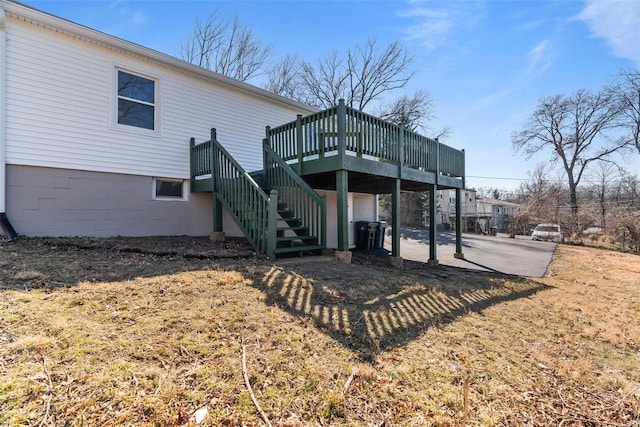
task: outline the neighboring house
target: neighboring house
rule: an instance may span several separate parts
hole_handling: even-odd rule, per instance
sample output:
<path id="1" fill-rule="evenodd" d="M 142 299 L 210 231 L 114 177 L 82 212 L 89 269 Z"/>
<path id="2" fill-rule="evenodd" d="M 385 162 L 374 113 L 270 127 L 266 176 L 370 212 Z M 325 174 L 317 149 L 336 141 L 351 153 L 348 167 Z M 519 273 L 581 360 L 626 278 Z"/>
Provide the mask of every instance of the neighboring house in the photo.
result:
<path id="1" fill-rule="evenodd" d="M 16 233 L 28 236 L 129 236 L 184 235 L 247 236 L 256 249 L 273 257 L 279 253 L 328 248 L 344 252 L 355 245 L 353 222 L 377 219 L 376 194 L 392 193 L 397 201 L 401 191 L 421 191 L 431 188 L 461 188 L 464 176 L 464 153 L 340 105 L 324 112 L 135 44 L 8 0 L 0 0 L 0 216 L 3 231 L 11 238 Z M 399 232 L 396 226 L 392 253 L 399 258 Z"/>
<path id="2" fill-rule="evenodd" d="M 476 201 L 477 209 L 477 221 L 480 231 L 484 233 L 491 233 L 492 229 L 500 233 L 507 233 L 510 219 L 516 215 L 519 209 L 520 205 L 491 198 L 481 198 Z"/>
<path id="3" fill-rule="evenodd" d="M 461 204 L 461 212 L 462 230 L 468 232 L 475 231 L 474 224 L 476 220 L 478 207 L 476 203 L 476 190 L 465 189 L 460 192 L 462 197 Z M 448 230 L 453 228 L 455 224 L 456 212 L 456 192 L 451 190 L 442 190 L 439 197 L 440 201 L 439 223 L 441 228 Z"/>
<path id="4" fill-rule="evenodd" d="M 492 232 L 492 229 L 497 232 L 504 233 L 508 232 L 509 221 L 516 215 L 519 209 L 520 205 L 491 198 L 477 198 L 475 190 L 465 189 L 460 192 L 463 198 L 461 202 L 461 210 L 462 229 L 467 232 L 478 232 L 488 234 Z M 441 190 L 439 195 L 440 205 L 439 203 L 438 222 L 443 229 L 452 229 L 455 223 L 456 211 L 456 195 L 455 191 L 449 190 Z"/>

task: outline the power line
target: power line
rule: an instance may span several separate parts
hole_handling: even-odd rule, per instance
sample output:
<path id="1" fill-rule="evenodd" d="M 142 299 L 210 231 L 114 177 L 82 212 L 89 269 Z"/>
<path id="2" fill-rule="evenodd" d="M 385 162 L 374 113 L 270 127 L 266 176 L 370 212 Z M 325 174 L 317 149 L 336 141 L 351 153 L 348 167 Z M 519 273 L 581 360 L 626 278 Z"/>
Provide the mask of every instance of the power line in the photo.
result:
<path id="1" fill-rule="evenodd" d="M 502 177 L 482 176 L 466 175 L 465 178 L 489 179 L 496 180 L 524 181 L 536 181 L 531 178 L 522 178 Z M 598 180 L 589 180 L 581 179 L 579 183 L 594 184 L 601 184 L 602 182 Z M 619 178 L 619 180 L 612 181 L 608 181 L 607 184 L 611 185 L 623 183 L 627 183 L 630 182 Z M 564 179 L 545 179 L 544 181 L 548 182 L 563 183 L 568 182 Z"/>

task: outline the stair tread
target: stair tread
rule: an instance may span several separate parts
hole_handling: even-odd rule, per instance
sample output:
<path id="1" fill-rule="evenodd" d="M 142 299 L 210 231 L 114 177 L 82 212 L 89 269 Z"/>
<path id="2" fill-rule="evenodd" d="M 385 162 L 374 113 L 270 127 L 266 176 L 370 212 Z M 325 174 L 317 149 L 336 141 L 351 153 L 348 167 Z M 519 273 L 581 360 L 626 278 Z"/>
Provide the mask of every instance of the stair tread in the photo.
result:
<path id="1" fill-rule="evenodd" d="M 287 241 L 304 240 L 317 239 L 317 236 L 309 235 L 304 235 L 302 236 L 287 236 L 277 237 L 277 241 L 281 241 L 282 242 Z"/>
<path id="2" fill-rule="evenodd" d="M 276 254 L 281 253 L 300 252 L 311 251 L 315 250 L 324 249 L 324 246 L 320 245 L 307 245 L 305 246 L 286 247 L 284 248 L 276 248 L 275 251 Z"/>

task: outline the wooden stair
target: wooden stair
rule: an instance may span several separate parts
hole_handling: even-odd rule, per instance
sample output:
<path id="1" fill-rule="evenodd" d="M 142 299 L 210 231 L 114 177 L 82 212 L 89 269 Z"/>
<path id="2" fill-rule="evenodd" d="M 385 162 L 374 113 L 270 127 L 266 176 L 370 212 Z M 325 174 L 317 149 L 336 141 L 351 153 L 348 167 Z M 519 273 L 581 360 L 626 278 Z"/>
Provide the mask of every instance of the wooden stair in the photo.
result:
<path id="1" fill-rule="evenodd" d="M 285 203 L 279 200 L 278 205 L 278 216 L 277 223 L 276 244 L 275 253 L 277 258 L 308 255 L 321 255 L 324 248 L 325 247 L 319 244 L 319 237 L 310 233 L 308 227 L 302 225 L 302 220 L 294 215 L 296 214 Z"/>

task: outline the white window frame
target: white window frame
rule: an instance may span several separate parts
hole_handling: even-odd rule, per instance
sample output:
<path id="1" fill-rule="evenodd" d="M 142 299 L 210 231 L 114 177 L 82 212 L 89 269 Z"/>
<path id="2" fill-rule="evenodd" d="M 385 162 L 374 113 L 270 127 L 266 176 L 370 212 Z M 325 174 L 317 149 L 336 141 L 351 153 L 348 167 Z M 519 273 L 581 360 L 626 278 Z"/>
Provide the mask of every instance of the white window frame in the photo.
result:
<path id="1" fill-rule="evenodd" d="M 112 90 L 111 94 L 112 104 L 112 128 L 122 131 L 153 136 L 160 136 L 161 122 L 160 124 L 161 88 L 161 82 L 160 78 L 141 71 L 135 71 L 130 68 L 113 64 L 112 69 Z M 118 119 L 119 105 L 118 101 L 120 97 L 118 93 L 118 72 L 123 72 L 143 78 L 154 82 L 154 103 L 151 104 L 136 100 L 132 101 L 147 105 L 152 105 L 154 109 L 154 129 L 151 129 L 118 123 Z"/>
<path id="2" fill-rule="evenodd" d="M 188 201 L 189 188 L 188 187 L 188 180 L 181 179 L 167 178 L 159 178 L 154 177 L 152 180 L 152 200 L 165 201 Z M 182 197 L 172 196 L 157 196 L 157 186 L 158 182 L 178 182 L 182 183 Z"/>

